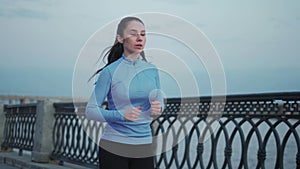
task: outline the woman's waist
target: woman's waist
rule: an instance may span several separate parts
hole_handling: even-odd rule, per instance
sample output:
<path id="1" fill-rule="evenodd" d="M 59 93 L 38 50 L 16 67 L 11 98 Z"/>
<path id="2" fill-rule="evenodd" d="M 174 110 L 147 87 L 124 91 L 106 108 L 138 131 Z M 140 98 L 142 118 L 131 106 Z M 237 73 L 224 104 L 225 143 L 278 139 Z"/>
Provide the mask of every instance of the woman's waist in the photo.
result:
<path id="1" fill-rule="evenodd" d="M 142 135 L 146 133 L 148 134 L 150 132 L 151 134 L 151 127 L 150 125 L 151 121 L 150 119 L 148 120 L 144 120 L 132 122 L 128 121 L 115 122 L 111 122 L 107 123 L 106 127 L 105 127 L 104 131 L 108 131 L 114 133 L 116 132 L 122 134 L 126 134 L 130 136 L 133 135 L 131 136 L 138 135 L 136 136 Z"/>

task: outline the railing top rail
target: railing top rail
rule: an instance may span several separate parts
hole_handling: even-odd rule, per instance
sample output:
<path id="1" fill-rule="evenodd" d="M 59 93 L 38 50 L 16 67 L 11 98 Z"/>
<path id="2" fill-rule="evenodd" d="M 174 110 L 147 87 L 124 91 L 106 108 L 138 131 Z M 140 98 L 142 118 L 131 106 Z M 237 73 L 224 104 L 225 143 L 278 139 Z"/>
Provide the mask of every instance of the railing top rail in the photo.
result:
<path id="1" fill-rule="evenodd" d="M 53 104 L 56 109 L 65 108 L 63 109 L 67 108 L 71 108 L 69 109 L 76 107 L 85 107 L 87 103 L 88 102 L 74 102 L 76 103 L 72 102 L 58 102 L 60 103 L 55 103 Z"/>
<path id="2" fill-rule="evenodd" d="M 168 102 L 176 102 L 181 101 L 185 102 L 194 101 L 198 101 L 203 102 L 212 101 L 213 98 L 213 101 L 265 101 L 284 100 L 282 101 L 289 100 L 300 100 L 300 92 L 275 92 L 273 93 L 258 93 L 240 94 L 220 95 L 208 96 L 192 97 L 172 98 L 167 98 Z"/>
<path id="3" fill-rule="evenodd" d="M 37 105 L 37 103 L 28 103 L 26 104 L 12 104 L 6 105 L 5 103 L 4 107 L 4 111 L 6 109 L 17 108 L 21 108 L 32 107 L 36 107 Z"/>
<path id="4" fill-rule="evenodd" d="M 84 111 L 85 107 L 87 103 L 88 102 L 75 102 L 77 103 L 71 102 L 61 102 L 59 103 L 54 103 L 53 105 L 55 109 L 56 112 L 68 112 L 70 114 L 82 114 Z M 79 111 L 78 109 L 79 107 Z"/>
<path id="5" fill-rule="evenodd" d="M 276 92 L 272 93 L 260 93 L 248 94 L 244 94 L 228 95 L 226 98 L 226 100 L 230 101 L 231 100 L 257 100 L 255 101 L 264 100 L 300 100 L 300 92 Z"/>

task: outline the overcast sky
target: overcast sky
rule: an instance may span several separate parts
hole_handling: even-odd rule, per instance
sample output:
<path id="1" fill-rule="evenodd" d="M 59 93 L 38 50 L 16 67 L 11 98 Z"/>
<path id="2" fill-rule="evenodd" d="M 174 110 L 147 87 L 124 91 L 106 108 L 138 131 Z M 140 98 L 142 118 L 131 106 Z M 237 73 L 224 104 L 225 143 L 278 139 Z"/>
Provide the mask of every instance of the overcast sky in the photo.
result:
<path id="1" fill-rule="evenodd" d="M 300 32 L 300 0 L 268 0 L 262 1 L 256 0 L 246 1 L 230 0 L 226 1 L 174 0 L 123 1 L 73 0 L 0 0 L 0 55 L 1 59 L 0 66 L 0 94 L 22 95 L 65 96 L 72 96 L 72 80 L 74 67 L 80 51 L 89 38 L 98 30 L 112 21 L 127 15 L 148 12 L 164 13 L 184 19 L 198 28 L 204 33 L 216 50 L 222 64 L 226 81 L 226 90 L 228 94 L 235 93 L 252 93 L 294 91 L 300 91 Z M 209 95 L 209 84 L 206 76 L 197 80 L 204 82 L 200 94 Z M 172 59 L 169 64 L 172 65 Z"/>

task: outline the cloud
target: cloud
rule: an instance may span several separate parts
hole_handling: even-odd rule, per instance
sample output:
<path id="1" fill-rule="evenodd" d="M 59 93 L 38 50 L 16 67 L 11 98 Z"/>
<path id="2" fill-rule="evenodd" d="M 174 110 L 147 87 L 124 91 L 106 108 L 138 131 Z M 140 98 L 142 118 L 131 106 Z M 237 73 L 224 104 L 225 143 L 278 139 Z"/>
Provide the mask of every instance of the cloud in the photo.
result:
<path id="1" fill-rule="evenodd" d="M 11 18 L 25 18 L 40 19 L 44 20 L 49 18 L 49 15 L 43 10 L 48 4 L 43 3 L 43 1 L 39 2 L 31 1 L 5 1 L 5 0 L 0 3 L 0 17 Z"/>

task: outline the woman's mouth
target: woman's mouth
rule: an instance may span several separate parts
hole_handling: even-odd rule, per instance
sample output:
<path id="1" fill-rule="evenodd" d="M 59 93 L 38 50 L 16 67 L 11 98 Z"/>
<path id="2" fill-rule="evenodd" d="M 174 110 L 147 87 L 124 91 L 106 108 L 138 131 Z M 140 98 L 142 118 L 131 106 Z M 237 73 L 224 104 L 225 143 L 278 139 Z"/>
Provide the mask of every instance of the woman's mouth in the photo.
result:
<path id="1" fill-rule="evenodd" d="M 143 45 L 141 44 L 136 44 L 135 47 L 139 49 L 142 49 L 143 47 Z"/>

